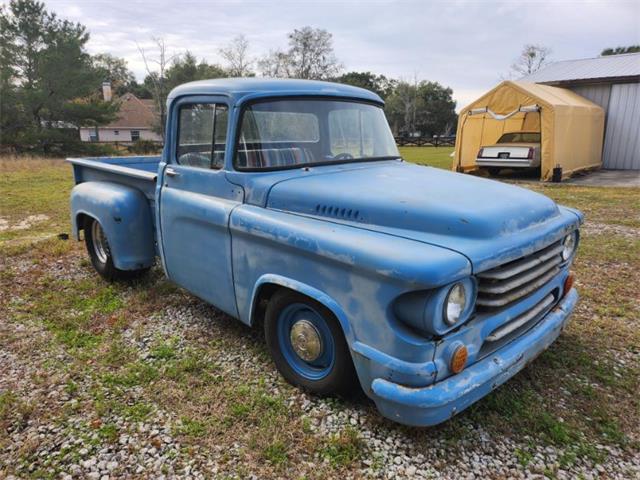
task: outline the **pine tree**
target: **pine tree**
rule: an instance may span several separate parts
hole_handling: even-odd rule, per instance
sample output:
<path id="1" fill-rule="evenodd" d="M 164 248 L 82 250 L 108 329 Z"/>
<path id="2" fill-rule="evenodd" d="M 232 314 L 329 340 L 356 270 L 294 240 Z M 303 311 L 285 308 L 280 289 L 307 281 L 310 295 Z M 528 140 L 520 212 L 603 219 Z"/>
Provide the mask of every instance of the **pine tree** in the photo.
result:
<path id="1" fill-rule="evenodd" d="M 0 11 L 0 46 L 2 50 L 0 58 L 2 106 L 0 113 L 1 143 L 17 150 L 36 150 L 46 154 L 56 147 L 68 148 L 79 140 L 77 130 L 83 125 L 97 125 L 111 121 L 117 109 L 117 104 L 102 101 L 99 91 L 102 80 L 101 70 L 94 68 L 91 56 L 84 50 L 89 36 L 84 26 L 58 18 L 54 13 L 47 12 L 43 3 L 32 0 L 13 0 Z M 69 128 L 77 131 L 70 134 Z"/>

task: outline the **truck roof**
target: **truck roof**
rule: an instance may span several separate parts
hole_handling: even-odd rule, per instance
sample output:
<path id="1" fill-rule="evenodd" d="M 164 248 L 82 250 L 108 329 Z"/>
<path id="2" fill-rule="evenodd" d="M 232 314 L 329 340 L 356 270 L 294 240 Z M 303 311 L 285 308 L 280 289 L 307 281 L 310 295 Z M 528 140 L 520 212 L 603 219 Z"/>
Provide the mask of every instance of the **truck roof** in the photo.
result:
<path id="1" fill-rule="evenodd" d="M 376 94 L 366 89 L 337 83 L 311 80 L 259 78 L 224 78 L 191 82 L 178 86 L 171 91 L 168 97 L 169 101 L 181 96 L 190 95 L 224 95 L 232 98 L 235 104 L 249 99 L 280 96 L 318 96 L 341 97 L 357 99 L 383 104 L 383 100 Z"/>

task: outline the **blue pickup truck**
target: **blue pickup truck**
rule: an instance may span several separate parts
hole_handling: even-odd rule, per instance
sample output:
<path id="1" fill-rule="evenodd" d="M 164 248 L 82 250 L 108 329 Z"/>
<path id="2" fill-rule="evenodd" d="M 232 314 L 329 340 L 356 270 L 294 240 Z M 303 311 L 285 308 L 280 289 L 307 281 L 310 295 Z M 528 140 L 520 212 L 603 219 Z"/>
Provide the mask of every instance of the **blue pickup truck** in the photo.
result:
<path id="1" fill-rule="evenodd" d="M 144 274 L 158 258 L 167 278 L 247 325 L 264 324 L 267 346 L 280 373 L 288 382 L 320 395 L 350 392 L 358 382 L 384 416 L 405 424 L 423 426 L 443 422 L 492 391 L 522 369 L 559 336 L 578 299 L 570 269 L 577 248 L 582 214 L 528 190 L 494 181 L 403 162 L 382 111 L 383 101 L 370 91 L 340 84 L 299 80 L 223 79 L 184 84 L 169 94 L 166 142 L 162 156 L 71 159 L 76 183 L 71 195 L 73 233 L 78 240 L 82 230 L 91 261 L 98 273 L 110 281 Z"/>

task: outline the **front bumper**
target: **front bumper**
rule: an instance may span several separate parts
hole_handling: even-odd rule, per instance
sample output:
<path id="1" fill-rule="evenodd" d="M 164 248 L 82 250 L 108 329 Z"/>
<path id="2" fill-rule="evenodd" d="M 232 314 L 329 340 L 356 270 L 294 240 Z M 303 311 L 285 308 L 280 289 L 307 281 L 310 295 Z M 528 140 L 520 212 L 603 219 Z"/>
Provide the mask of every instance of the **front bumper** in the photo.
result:
<path id="1" fill-rule="evenodd" d="M 457 414 L 504 383 L 522 369 L 556 340 L 567 322 L 579 297 L 576 289 L 571 289 L 552 310 L 531 329 L 524 334 L 485 358 L 467 368 L 460 373 L 427 387 L 419 388 L 406 387 L 380 378 L 375 379 L 372 383 L 373 398 L 382 415 L 400 423 L 416 426 L 428 426 L 440 423 Z"/>

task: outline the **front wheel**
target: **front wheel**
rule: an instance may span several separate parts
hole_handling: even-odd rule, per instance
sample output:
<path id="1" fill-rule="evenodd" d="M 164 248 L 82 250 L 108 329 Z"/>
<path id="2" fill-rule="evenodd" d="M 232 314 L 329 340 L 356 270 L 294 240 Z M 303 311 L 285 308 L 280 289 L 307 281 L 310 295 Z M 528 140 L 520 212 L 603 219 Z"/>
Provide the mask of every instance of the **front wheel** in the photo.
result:
<path id="1" fill-rule="evenodd" d="M 283 290 L 274 295 L 267 307 L 265 318 L 265 333 L 266 341 L 272 357 L 279 371 L 288 382 L 320 395 L 347 394 L 353 390 L 357 380 L 349 349 L 338 321 L 328 309 L 319 303 L 293 291 Z"/>
<path id="2" fill-rule="evenodd" d="M 104 231 L 100 223 L 94 219 L 88 219 L 84 228 L 85 244 L 95 270 L 104 278 L 109 281 L 135 278 L 147 272 L 148 268 L 133 270 L 121 270 L 115 267 L 108 240 Z"/>

